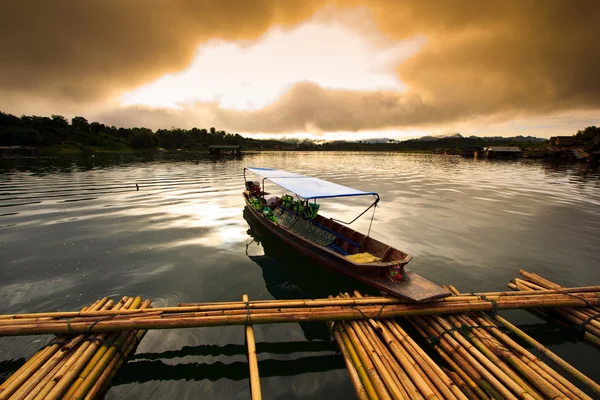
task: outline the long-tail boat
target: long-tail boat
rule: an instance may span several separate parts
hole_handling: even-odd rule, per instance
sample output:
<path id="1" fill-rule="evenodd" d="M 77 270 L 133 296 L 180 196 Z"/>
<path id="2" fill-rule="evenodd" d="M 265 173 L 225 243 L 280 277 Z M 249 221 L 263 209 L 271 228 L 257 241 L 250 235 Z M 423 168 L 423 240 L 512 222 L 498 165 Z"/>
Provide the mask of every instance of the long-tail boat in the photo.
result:
<path id="1" fill-rule="evenodd" d="M 316 178 L 276 169 L 266 168 L 244 168 L 245 190 L 243 194 L 249 216 L 297 250 L 315 260 L 320 264 L 331 268 L 378 289 L 387 294 L 416 302 L 432 300 L 449 296 L 450 292 L 404 267 L 411 260 L 411 256 L 393 247 L 387 245 L 369 236 L 370 232 L 366 235 L 354 230 L 332 218 L 326 218 L 318 213 L 317 199 L 357 196 L 373 196 L 374 202 L 348 225 L 378 204 L 380 197 L 376 192 L 366 192 Z M 265 179 L 296 195 L 269 196 L 264 190 Z M 262 177 L 262 182 L 249 180 L 245 177 L 248 171 Z"/>

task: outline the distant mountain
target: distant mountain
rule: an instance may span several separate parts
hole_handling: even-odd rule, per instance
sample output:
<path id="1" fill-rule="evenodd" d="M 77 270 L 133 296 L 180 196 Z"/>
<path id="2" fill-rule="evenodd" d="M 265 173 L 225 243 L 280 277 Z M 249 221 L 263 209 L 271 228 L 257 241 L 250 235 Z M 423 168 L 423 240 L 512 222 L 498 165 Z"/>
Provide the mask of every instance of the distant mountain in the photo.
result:
<path id="1" fill-rule="evenodd" d="M 470 136 L 469 139 L 473 139 L 498 142 L 496 141 L 517 142 L 524 142 L 539 143 L 544 142 L 549 140 L 547 139 L 534 137 L 532 136 L 527 136 L 517 135 L 519 136 L 507 137 L 496 136 L 490 137 L 486 137 Z"/>
<path id="2" fill-rule="evenodd" d="M 425 141 L 436 141 L 442 139 L 448 139 L 453 138 L 458 139 L 465 138 L 459 133 L 449 133 L 445 134 L 433 135 L 424 136 L 416 140 Z"/>
<path id="3" fill-rule="evenodd" d="M 394 141 L 389 138 L 374 138 L 372 139 L 366 139 L 361 141 L 364 143 L 390 143 L 391 140 L 392 142 Z"/>
<path id="4" fill-rule="evenodd" d="M 342 143 L 360 143 L 364 144 L 387 143 L 397 143 L 398 141 L 394 139 L 386 138 L 368 138 L 370 139 L 352 140 L 336 140 L 331 142 Z"/>

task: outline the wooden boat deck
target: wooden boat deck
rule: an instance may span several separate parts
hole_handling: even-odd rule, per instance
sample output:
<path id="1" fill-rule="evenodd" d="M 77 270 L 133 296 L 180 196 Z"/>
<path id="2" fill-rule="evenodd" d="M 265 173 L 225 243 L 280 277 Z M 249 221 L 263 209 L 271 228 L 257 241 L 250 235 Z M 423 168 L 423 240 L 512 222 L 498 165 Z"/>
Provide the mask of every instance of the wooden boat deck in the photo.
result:
<path id="1" fill-rule="evenodd" d="M 449 291 L 404 267 L 410 261 L 411 256 L 401 251 L 320 215 L 315 216 L 315 227 L 330 232 L 335 235 L 334 247 L 314 243 L 310 238 L 304 237 L 293 230 L 272 221 L 267 218 L 250 204 L 248 193 L 244 192 L 248 212 L 252 219 L 266 228 L 275 235 L 305 255 L 323 265 L 380 290 L 385 294 L 402 298 L 414 302 L 420 302 L 447 297 L 451 295 Z M 381 259 L 381 261 L 366 263 L 355 263 L 345 256 L 359 253 L 367 252 Z M 393 280 L 388 277 L 389 269 L 400 266 L 403 271 L 403 280 Z M 278 197 L 274 208 L 283 208 Z M 294 212 L 287 209 L 283 212 Z M 300 220 L 301 215 L 295 219 Z"/>

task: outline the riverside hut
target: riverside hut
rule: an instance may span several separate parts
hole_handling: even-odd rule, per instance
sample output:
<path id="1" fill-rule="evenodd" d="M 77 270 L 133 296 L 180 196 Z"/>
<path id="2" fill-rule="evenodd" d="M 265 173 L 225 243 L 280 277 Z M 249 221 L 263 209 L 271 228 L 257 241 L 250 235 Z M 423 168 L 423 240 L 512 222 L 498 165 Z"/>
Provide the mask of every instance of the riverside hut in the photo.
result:
<path id="1" fill-rule="evenodd" d="M 522 156 L 522 152 L 520 148 L 516 146 L 489 146 L 485 151 L 485 157 L 489 159 L 498 158 L 506 159 L 519 158 Z"/>
<path id="2" fill-rule="evenodd" d="M 241 155 L 242 146 L 240 145 L 211 145 L 207 148 L 209 149 L 209 154 L 212 155 L 222 155 L 226 154 L 231 155 Z"/>

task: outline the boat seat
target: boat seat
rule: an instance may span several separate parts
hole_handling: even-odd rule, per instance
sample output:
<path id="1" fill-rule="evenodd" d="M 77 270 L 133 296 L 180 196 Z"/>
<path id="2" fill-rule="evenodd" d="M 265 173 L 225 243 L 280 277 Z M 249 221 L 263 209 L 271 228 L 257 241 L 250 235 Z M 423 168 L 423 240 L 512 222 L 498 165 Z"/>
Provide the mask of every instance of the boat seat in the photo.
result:
<path id="1" fill-rule="evenodd" d="M 329 247 L 335 251 L 345 256 L 347 256 L 351 254 L 349 253 L 339 246 L 334 243 L 332 243 L 327 247 Z"/>
<path id="2" fill-rule="evenodd" d="M 351 245 L 360 249 L 361 248 L 360 244 L 357 243 L 337 232 L 313 220 L 308 221 L 314 225 L 328 232 Z"/>

